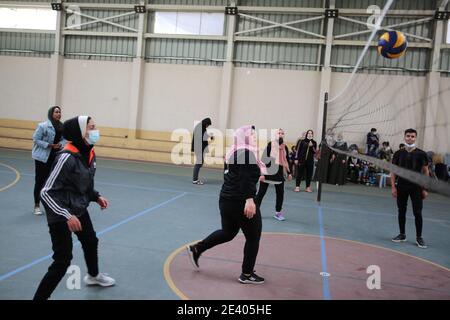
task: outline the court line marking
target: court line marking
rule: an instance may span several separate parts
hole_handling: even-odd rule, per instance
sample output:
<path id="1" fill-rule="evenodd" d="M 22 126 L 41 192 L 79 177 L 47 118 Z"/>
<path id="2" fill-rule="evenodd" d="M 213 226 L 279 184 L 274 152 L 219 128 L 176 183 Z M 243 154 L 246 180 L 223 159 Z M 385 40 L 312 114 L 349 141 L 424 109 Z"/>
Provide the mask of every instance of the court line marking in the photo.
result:
<path id="1" fill-rule="evenodd" d="M 198 241 L 194 241 L 184 245 L 176 249 L 169 255 L 164 264 L 164 277 L 168 285 L 177 296 L 183 300 L 190 300 L 175 284 L 170 273 L 170 267 L 176 255 L 182 251 L 186 250 L 186 246 L 192 244 L 196 243 Z M 446 271 L 450 272 L 450 269 L 436 263 L 399 251 L 367 243 L 357 241 L 334 237 L 324 236 L 323 239 L 328 239 L 354 243 L 361 245 L 368 246 L 384 250 L 387 250 L 397 254 L 400 254 L 433 265 Z M 269 235 L 284 235 L 295 236 L 312 237 L 321 238 L 321 235 L 310 234 L 275 232 L 262 232 L 262 235 L 266 234 Z"/>
<path id="2" fill-rule="evenodd" d="M 325 276 L 322 276 L 322 286 L 323 296 L 325 300 L 331 300 L 331 296 L 329 288 L 329 278 L 327 268 L 327 260 L 326 249 L 324 233 L 324 226 L 323 219 L 322 208 L 319 204 L 318 207 L 318 215 L 320 234 L 321 254 L 322 272 L 325 273 Z"/>
<path id="3" fill-rule="evenodd" d="M 136 185 L 120 184 L 105 182 L 100 180 L 96 180 L 95 183 L 97 184 L 115 187 L 128 188 L 132 188 L 141 190 L 156 191 L 168 192 L 173 193 L 179 193 L 184 192 L 189 195 L 193 195 L 218 198 L 218 194 L 209 193 L 193 192 L 182 189 L 169 189 L 153 187 L 138 186 Z M 396 218 L 396 212 L 390 213 L 386 212 L 372 211 L 364 211 L 348 208 L 349 209 L 343 208 L 323 206 L 322 208 L 326 210 L 331 210 L 352 213 L 356 213 L 368 215 L 374 215 L 383 216 L 391 218 Z M 306 208 L 317 208 L 316 204 L 312 205 L 300 204 L 298 200 L 287 200 L 283 203 L 287 205 Z M 438 223 L 450 223 L 450 220 L 443 219 L 427 218 L 423 218 L 424 221 L 428 221 Z M 21 176 L 34 176 L 34 174 L 26 173 L 22 173 Z M 316 200 L 308 199 L 301 199 L 301 201 L 313 202 Z M 405 219 L 414 220 L 414 217 L 407 215 Z M 0 173 L 9 173 L 9 171 L 0 170 Z M 269 201 L 264 199 L 263 203 L 267 203 Z"/>
<path id="4" fill-rule="evenodd" d="M 16 176 L 14 181 L 7 185 L 7 186 L 0 188 L 0 192 L 4 191 L 8 189 L 13 186 L 20 180 L 21 176 L 20 172 L 11 166 L 8 165 L 1 162 L 0 161 L 0 165 L 5 167 L 11 170 L 15 173 Z"/>
<path id="5" fill-rule="evenodd" d="M 129 217 L 120 221 L 115 224 L 100 231 L 97 234 L 98 237 L 115 229 L 119 227 L 124 224 L 136 219 L 146 214 L 162 207 L 186 195 L 184 192 L 167 200 L 151 207 Z M 23 266 L 19 267 L 14 270 L 0 276 L 0 282 L 14 275 L 30 268 L 37 264 L 46 260 L 52 257 L 52 253 L 43 257 L 37 259 Z M 73 245 L 78 245 L 80 241 L 78 241 Z"/>

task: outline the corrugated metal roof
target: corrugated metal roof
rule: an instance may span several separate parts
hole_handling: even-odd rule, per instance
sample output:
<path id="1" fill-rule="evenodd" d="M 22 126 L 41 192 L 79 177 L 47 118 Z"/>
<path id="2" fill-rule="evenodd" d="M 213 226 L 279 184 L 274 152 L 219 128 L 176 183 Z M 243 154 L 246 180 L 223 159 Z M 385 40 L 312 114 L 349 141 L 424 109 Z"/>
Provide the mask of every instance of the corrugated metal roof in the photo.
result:
<path id="1" fill-rule="evenodd" d="M 33 56 L 44 57 L 49 57 L 54 50 L 54 35 L 50 34 L 11 32 L 0 32 L 0 54 L 5 55 Z"/>
<path id="2" fill-rule="evenodd" d="M 432 10 L 437 8 L 437 0 L 396 0 L 389 9 L 404 10 Z M 336 8 L 361 8 L 365 9 L 372 5 L 377 5 L 382 8 L 383 8 L 386 3 L 386 0 L 336 0 Z"/>
<path id="3" fill-rule="evenodd" d="M 311 35 L 299 32 L 294 30 L 281 27 L 276 27 L 274 28 L 241 34 L 247 36 L 270 37 L 279 38 L 318 38 Z M 316 15 L 309 15 L 291 14 L 287 15 L 283 14 L 261 14 L 252 13 L 248 15 L 255 17 L 278 23 L 285 23 L 300 20 L 318 16 Z M 270 26 L 270 23 L 260 21 L 246 17 L 238 17 L 237 31 L 243 31 L 266 26 Z M 292 24 L 290 26 L 318 34 L 321 34 L 321 30 L 322 20 L 316 20 L 304 23 Z"/>
<path id="4" fill-rule="evenodd" d="M 82 28 L 76 30 L 87 31 L 112 32 L 129 32 L 131 31 L 113 25 L 102 22 L 98 22 L 80 27 Z M 84 9 L 80 12 L 85 15 L 97 18 L 104 19 L 122 14 L 131 13 L 131 11 L 117 10 L 88 10 Z M 106 20 L 111 22 L 135 29 L 139 28 L 138 27 L 138 15 L 133 10 L 133 14 L 113 19 Z M 81 23 L 93 21 L 93 19 L 82 16 L 81 19 Z M 65 20 L 73 21 L 72 15 L 67 15 Z"/>
<path id="5" fill-rule="evenodd" d="M 262 6 L 285 7 L 317 7 L 319 8 L 323 6 L 323 0 L 239 0 L 239 6 Z"/>
<path id="6" fill-rule="evenodd" d="M 307 44 L 237 41 L 235 45 L 235 57 L 236 65 L 249 67 L 315 70 L 319 59 L 320 45 Z M 146 55 L 147 61 L 166 63 L 221 65 L 226 53 L 226 41 L 171 39 L 150 38 L 146 40 Z M 67 57 L 90 59 L 129 60 L 136 55 L 136 39 L 130 38 L 83 36 L 66 36 L 65 50 Z M 403 58 L 390 61 L 379 56 L 372 46 L 362 64 L 361 72 L 373 72 L 370 68 L 389 68 L 428 69 L 430 50 L 423 48 L 410 48 Z M 54 48 L 54 34 L 10 33 L 0 32 L 0 49 L 31 51 L 39 51 L 38 53 L 28 52 L 26 54 L 47 56 Z M 349 68 L 335 67 L 335 71 L 349 72 L 363 49 L 359 46 L 334 46 L 332 50 L 332 64 L 342 66 L 348 64 Z M 314 7 L 323 7 L 324 0 L 238 0 L 239 6 Z M 277 38 L 293 38 L 298 39 L 315 37 L 278 27 L 271 29 L 242 34 L 246 36 Z M 436 8 L 438 0 L 396 0 L 392 9 L 430 10 Z M 229 0 L 153 0 L 148 2 L 155 4 L 212 5 L 227 5 Z M 383 7 L 385 0 L 336 0 L 336 7 L 341 8 L 365 8 L 374 4 Z M 273 14 L 251 13 L 251 15 L 280 23 L 302 19 L 311 16 L 295 14 Z M 356 24 L 336 19 L 334 35 L 363 30 L 368 30 L 366 26 Z M 432 37 L 432 22 L 399 28 L 402 31 L 428 37 Z M 96 23 L 85 27 L 81 30 L 103 32 L 130 32 L 117 27 L 100 23 Z M 241 17 L 238 20 L 237 30 L 241 31 L 268 25 L 265 23 Z M 292 26 L 316 33 L 321 33 L 322 21 L 318 20 Z M 122 10 L 95 10 L 89 9 L 82 12 L 100 18 L 127 12 Z M 93 3 L 134 4 L 140 0 L 72 0 L 66 2 Z M 132 28 L 138 28 L 138 14 L 133 14 L 113 21 Z M 397 17 L 387 17 L 384 24 L 394 24 L 407 21 L 411 18 Z M 448 50 L 444 50 L 440 69 L 449 68 L 450 59 Z M 378 70 L 377 73 L 400 74 L 423 74 L 410 70 L 384 71 Z M 369 33 L 342 39 L 366 41 Z M 367 17 L 351 16 L 360 21 L 366 21 Z M 17 0 L 21 2 L 42 2 L 42 0 Z M 151 15 L 150 13 L 148 27 L 151 31 Z M 417 38 L 409 41 L 420 42 Z M 90 19 L 82 18 L 82 23 Z"/>
<path id="7" fill-rule="evenodd" d="M 156 4 L 177 5 L 199 5 L 218 6 L 225 6 L 229 3 L 228 2 L 227 0 L 152 0 L 150 4 Z"/>
<path id="8" fill-rule="evenodd" d="M 65 55 L 70 58 L 105 60 L 124 61 L 131 61 L 136 54 L 136 40 L 132 38 L 113 38 L 90 36 L 66 36 L 65 51 Z"/>
<path id="9" fill-rule="evenodd" d="M 432 38 L 432 32 L 433 20 L 431 21 L 421 22 L 421 23 L 412 25 L 402 26 L 393 29 L 403 32 L 423 37 Z M 334 26 L 334 36 L 341 35 L 359 31 L 364 31 L 369 30 L 367 26 L 344 20 L 340 19 L 336 19 Z M 402 17 L 394 17 L 385 17 L 383 21 L 382 26 L 388 26 L 410 21 L 422 19 L 423 17 L 408 18 Z M 341 38 L 343 40 L 360 40 L 367 41 L 370 34 L 370 32 L 354 36 Z M 357 20 L 366 23 L 369 17 L 355 16 L 351 16 L 351 19 Z M 410 38 L 409 39 L 407 35 L 408 41 L 419 42 L 424 42 L 423 40 L 415 38 Z M 375 23 L 372 20 L 371 23 Z"/>
<path id="10" fill-rule="evenodd" d="M 307 70 L 315 70 L 318 68 L 313 66 L 313 65 L 317 64 L 319 46 L 310 44 L 290 44 L 292 43 L 281 44 L 254 42 L 237 42 L 235 49 L 235 56 L 236 66 L 245 67 L 271 68 L 282 69 Z"/>
<path id="11" fill-rule="evenodd" d="M 172 39 L 164 39 L 154 38 L 146 41 L 146 60 L 151 62 L 162 63 L 188 64 L 207 65 L 222 65 L 225 58 L 226 50 L 226 41 L 196 40 Z"/>
<path id="12" fill-rule="evenodd" d="M 378 54 L 376 47 L 370 47 L 363 60 L 358 71 L 359 72 L 410 75 L 423 75 L 426 73 L 422 70 L 427 70 L 429 67 L 429 60 L 430 50 L 425 48 L 409 48 L 403 57 L 396 59 L 387 59 Z M 337 67 L 333 67 L 333 71 L 342 72 L 351 72 L 357 61 L 364 47 L 344 46 L 336 46 L 332 48 L 331 63 L 334 66 L 349 66 L 349 68 Z M 391 68 L 399 70 L 381 70 L 385 68 L 389 69 Z M 379 70 L 375 72 L 374 68 Z"/>
<path id="13" fill-rule="evenodd" d="M 440 69 L 448 72 L 442 72 L 441 75 L 445 77 L 450 77 L 450 49 L 445 49 L 441 51 L 441 60 Z"/>

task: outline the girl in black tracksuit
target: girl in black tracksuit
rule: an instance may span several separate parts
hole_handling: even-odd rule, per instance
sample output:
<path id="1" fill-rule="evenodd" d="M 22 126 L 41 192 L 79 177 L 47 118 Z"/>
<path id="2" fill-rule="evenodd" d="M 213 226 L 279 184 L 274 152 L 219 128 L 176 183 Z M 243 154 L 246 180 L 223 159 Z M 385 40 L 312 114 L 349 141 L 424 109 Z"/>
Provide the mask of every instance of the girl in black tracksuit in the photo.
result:
<path id="1" fill-rule="evenodd" d="M 72 232 L 74 232 L 81 243 L 87 265 L 88 273 L 84 279 L 86 284 L 93 285 L 109 286 L 114 284 L 115 280 L 99 272 L 97 251 L 98 247 L 98 240 L 87 209 L 91 201 L 97 202 L 104 210 L 108 205 L 108 201 L 100 195 L 94 188 L 94 178 L 96 167 L 96 160 L 93 145 L 99 137 L 93 121 L 88 116 L 81 116 L 67 120 L 63 126 L 63 136 L 70 141 L 56 157 L 51 173 L 41 193 L 41 198 L 45 208 L 52 243 L 53 255 L 53 262 L 41 282 L 34 296 L 34 300 L 44 300 L 48 299 L 66 273 L 72 258 Z"/>
<path id="2" fill-rule="evenodd" d="M 296 186 L 295 191 L 300 191 L 300 186 L 303 175 L 306 181 L 306 191 L 311 192 L 310 186 L 314 168 L 314 157 L 317 151 L 317 142 L 313 138 L 313 131 L 308 129 L 305 139 L 300 140 L 297 144 L 297 152 L 295 158 L 295 162 L 298 167 L 296 179 Z"/>
<path id="3" fill-rule="evenodd" d="M 232 240 L 241 228 L 246 239 L 244 250 L 244 257 L 242 265 L 242 273 L 238 280 L 242 283 L 248 283 L 259 284 L 264 282 L 264 279 L 255 274 L 254 268 L 258 251 L 262 228 L 261 215 L 259 208 L 255 204 L 254 200 L 256 193 L 256 186 L 261 174 L 259 162 L 255 153 L 245 148 L 238 148 L 231 155 L 226 162 L 224 177 L 224 182 L 220 193 L 219 204 L 222 228 L 212 233 L 203 240 L 193 245 L 187 247 L 188 253 L 195 267 L 198 268 L 198 259 L 203 252 L 215 246 Z M 252 127 L 248 126 L 237 129 L 247 136 L 251 135 Z M 247 214 L 248 206 L 253 206 L 254 214 Z"/>

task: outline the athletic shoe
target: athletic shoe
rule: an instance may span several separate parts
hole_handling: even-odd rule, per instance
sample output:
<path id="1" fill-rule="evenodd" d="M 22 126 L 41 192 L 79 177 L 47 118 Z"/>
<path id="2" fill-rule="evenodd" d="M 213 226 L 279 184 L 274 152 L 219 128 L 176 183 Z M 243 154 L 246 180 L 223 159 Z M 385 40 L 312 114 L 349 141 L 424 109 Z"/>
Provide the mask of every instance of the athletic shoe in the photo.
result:
<path id="1" fill-rule="evenodd" d="M 204 185 L 204 181 L 202 180 L 195 180 L 197 181 L 193 181 L 192 183 L 198 185 Z"/>
<path id="2" fill-rule="evenodd" d="M 40 208 L 41 207 L 34 207 L 34 209 L 33 214 L 36 215 L 41 215 L 43 214 Z"/>
<path id="3" fill-rule="evenodd" d="M 392 241 L 397 243 L 401 242 L 405 242 L 406 240 L 406 235 L 404 234 L 400 234 L 394 238 L 392 238 Z"/>
<path id="4" fill-rule="evenodd" d="M 283 212 L 277 212 L 274 216 L 274 218 L 280 221 L 284 221 L 285 219 L 285 218 L 282 213 Z"/>
<path id="5" fill-rule="evenodd" d="M 263 284 L 265 279 L 255 274 L 257 273 L 253 272 L 252 274 L 248 275 L 246 275 L 242 273 L 238 279 L 239 282 L 246 284 Z"/>
<path id="6" fill-rule="evenodd" d="M 309 193 L 312 193 L 312 190 L 309 186 L 308 189 L 307 187 L 305 191 Z"/>
<path id="7" fill-rule="evenodd" d="M 196 249 L 195 245 L 188 245 L 187 247 L 186 245 L 187 252 L 191 262 L 195 269 L 199 269 L 198 258 L 199 260 L 200 255 L 198 252 L 197 247 Z"/>
<path id="8" fill-rule="evenodd" d="M 300 192 L 300 187 L 295 187 L 294 192 Z"/>
<path id="9" fill-rule="evenodd" d="M 416 238 L 416 242 L 417 246 L 424 249 L 428 247 L 427 246 L 424 241 L 422 237 L 418 237 L 420 238 Z"/>
<path id="10" fill-rule="evenodd" d="M 95 277 L 93 277 L 88 274 L 84 277 L 84 282 L 88 285 L 99 285 L 105 287 L 112 286 L 115 284 L 115 280 L 107 275 L 106 273 L 100 273 Z"/>

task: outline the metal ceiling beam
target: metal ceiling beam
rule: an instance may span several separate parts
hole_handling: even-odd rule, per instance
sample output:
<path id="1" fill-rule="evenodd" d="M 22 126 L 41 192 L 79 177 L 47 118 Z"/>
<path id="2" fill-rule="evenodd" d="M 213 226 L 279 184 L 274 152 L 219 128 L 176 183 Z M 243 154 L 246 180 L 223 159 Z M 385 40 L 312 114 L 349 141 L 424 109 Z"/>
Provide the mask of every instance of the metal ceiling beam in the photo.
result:
<path id="1" fill-rule="evenodd" d="M 282 24 L 282 25 L 286 26 L 291 25 L 303 23 L 317 20 L 321 20 L 324 19 L 324 16 L 316 16 L 308 18 L 292 21 L 286 22 Z M 239 31 L 234 34 L 237 35 L 252 32 L 265 30 L 272 29 L 278 27 L 277 25 L 269 25 L 271 26 L 267 26 L 256 28 L 245 30 Z"/>
<path id="2" fill-rule="evenodd" d="M 310 35 L 315 37 L 324 39 L 325 37 L 322 35 L 312 32 L 302 29 L 289 26 L 282 23 L 278 23 L 273 21 L 257 17 L 245 14 L 239 13 L 239 16 L 245 17 L 250 19 L 259 21 L 267 23 L 272 25 L 275 27 L 280 27 L 296 31 L 302 33 Z"/>
<path id="3" fill-rule="evenodd" d="M 417 20 L 412 21 L 408 21 L 396 24 L 385 26 L 380 28 L 380 30 L 385 30 L 392 31 L 396 28 L 400 27 L 413 25 L 422 23 L 434 20 L 432 17 L 428 17 Z M 345 34 L 337 35 L 333 38 L 338 39 L 364 34 L 372 32 L 372 29 L 364 30 L 349 33 Z M 346 17 L 341 16 L 337 17 L 342 20 L 351 22 L 357 24 L 368 26 L 367 22 L 364 22 Z M 404 32 L 405 35 L 422 40 L 430 42 L 432 41 L 432 39 Z M 376 25 L 371 25 L 374 26 Z"/>
<path id="4" fill-rule="evenodd" d="M 112 16 L 104 18 L 100 18 L 86 14 L 73 10 L 69 9 L 66 12 L 71 13 L 93 20 L 79 25 L 78 26 L 100 22 L 102 23 L 111 25 L 123 29 L 135 32 L 138 32 L 138 30 L 134 28 L 129 27 L 116 23 L 109 21 L 111 19 L 126 15 L 136 14 L 134 11 L 126 13 L 120 15 Z M 77 27 L 76 26 L 69 28 L 71 29 L 75 27 Z"/>
<path id="5" fill-rule="evenodd" d="M 234 41 L 247 42 L 260 42 L 281 43 L 286 43 L 307 44 L 314 44 L 318 45 L 325 44 L 325 40 L 323 39 L 308 39 L 286 38 L 260 37 L 240 36 L 236 36 Z"/>
<path id="6" fill-rule="evenodd" d="M 364 40 L 333 40 L 333 45 L 340 46 L 364 46 L 368 42 Z M 408 46 L 408 47 L 427 48 L 432 48 L 432 44 L 430 43 L 410 42 L 409 41 Z M 374 46 L 378 46 L 378 42 L 374 41 L 369 45 Z"/>
<path id="7" fill-rule="evenodd" d="M 76 25 L 72 25 L 68 27 L 66 26 L 63 30 L 77 29 L 80 27 L 89 25 L 94 24 L 99 22 L 103 22 L 106 23 L 106 20 L 112 20 L 118 18 L 136 14 L 133 10 L 132 12 L 122 13 L 117 15 L 111 16 L 104 18 L 93 19 L 93 20 Z M 70 10 L 66 10 L 68 14 L 69 13 L 78 14 L 76 13 L 78 12 L 68 9 Z"/>

